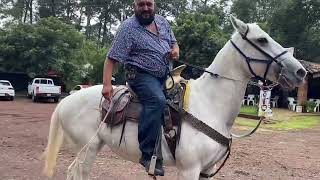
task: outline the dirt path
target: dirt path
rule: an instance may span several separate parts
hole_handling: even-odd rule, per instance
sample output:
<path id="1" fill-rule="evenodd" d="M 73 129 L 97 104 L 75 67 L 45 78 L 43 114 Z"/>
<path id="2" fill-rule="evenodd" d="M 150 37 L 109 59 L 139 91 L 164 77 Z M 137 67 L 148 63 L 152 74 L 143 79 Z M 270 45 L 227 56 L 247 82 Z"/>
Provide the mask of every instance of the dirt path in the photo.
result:
<path id="1" fill-rule="evenodd" d="M 252 137 L 246 139 L 234 140 L 231 157 L 222 170 L 216 177 L 216 179 L 241 179 L 245 180 L 250 179 L 299 179 L 304 180 L 308 179 L 313 180 L 320 179 L 320 127 L 312 129 L 294 132 L 276 132 L 260 131 Z M 52 103 L 32 103 L 30 99 L 18 98 L 14 102 L 4 101 L 0 101 L 0 180 L 41 180 L 46 179 L 41 175 L 42 163 L 40 160 L 40 156 L 45 147 L 48 133 L 49 123 L 50 116 L 56 104 Z M 150 179 L 143 171 L 139 165 L 124 160 L 118 157 L 106 147 L 100 152 L 92 171 L 91 179 L 102 180 L 139 180 Z M 58 159 L 57 175 L 53 179 L 60 180 L 65 179 L 65 171 L 74 158 L 73 154 L 69 148 L 63 148 Z M 161 180 L 171 180 L 176 179 L 177 173 L 176 168 L 166 168 L 166 177 L 158 178 Z"/>

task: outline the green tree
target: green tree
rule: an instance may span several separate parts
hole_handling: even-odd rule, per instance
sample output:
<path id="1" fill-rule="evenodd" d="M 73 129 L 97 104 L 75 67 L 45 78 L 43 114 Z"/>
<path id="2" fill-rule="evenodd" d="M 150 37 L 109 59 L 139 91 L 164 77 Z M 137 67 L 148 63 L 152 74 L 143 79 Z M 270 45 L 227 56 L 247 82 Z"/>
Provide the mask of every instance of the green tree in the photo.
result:
<path id="1" fill-rule="evenodd" d="M 52 70 L 63 73 L 63 80 L 68 84 L 74 85 L 73 84 L 81 82 L 89 73 L 90 61 L 94 63 L 94 59 L 102 56 L 105 52 L 98 48 L 96 44 L 85 39 L 85 36 L 80 33 L 71 26 L 64 23 L 56 18 L 51 17 L 42 19 L 36 25 L 24 24 L 13 25 L 6 30 L 0 31 L 0 59 L 1 67 L 0 71 L 11 72 L 23 72 L 29 74 L 30 77 L 46 75 L 48 71 Z"/>
<path id="2" fill-rule="evenodd" d="M 219 18 L 215 15 L 204 14 L 195 12 L 193 13 L 184 13 L 179 16 L 176 20 L 176 26 L 174 27 L 174 31 L 177 39 L 180 46 L 181 52 L 180 59 L 184 60 L 191 63 L 203 66 L 208 66 L 213 60 L 215 56 L 218 52 L 221 49 L 228 39 L 228 35 L 224 33 L 219 24 Z"/>
<path id="3" fill-rule="evenodd" d="M 319 44 L 320 24 L 319 20 L 320 18 L 320 1 L 306 0 L 286 0 L 282 1 L 272 0 L 233 0 L 233 4 L 231 10 L 231 12 L 241 19 L 246 22 L 258 22 L 269 34 L 286 47 L 295 47 L 295 56 L 300 59 L 311 61 L 316 61 L 320 62 L 320 48 Z M 226 26 L 226 30 L 230 30 L 230 26 Z"/>
<path id="4" fill-rule="evenodd" d="M 275 11 L 274 15 L 270 18 L 271 32 L 279 41 L 287 46 L 291 46 L 296 48 L 295 55 L 300 59 L 304 59 L 310 61 L 316 61 L 320 62 L 320 48 L 319 44 L 320 24 L 319 20 L 320 18 L 320 1 L 300 0 L 287 0 L 286 3 L 281 6 Z"/>

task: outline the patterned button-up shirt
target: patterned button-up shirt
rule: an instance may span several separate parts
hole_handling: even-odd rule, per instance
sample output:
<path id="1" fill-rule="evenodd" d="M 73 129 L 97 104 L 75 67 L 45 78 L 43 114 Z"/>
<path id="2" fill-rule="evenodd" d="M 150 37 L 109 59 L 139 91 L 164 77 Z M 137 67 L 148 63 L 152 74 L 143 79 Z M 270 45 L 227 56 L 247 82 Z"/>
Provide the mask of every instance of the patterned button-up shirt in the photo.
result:
<path id="1" fill-rule="evenodd" d="M 135 16 L 133 16 L 124 21 L 120 26 L 113 41 L 111 48 L 108 54 L 108 58 L 109 58 L 123 64 L 130 64 L 136 66 L 149 73 L 157 77 L 164 77 L 167 72 L 169 64 L 168 55 L 172 46 L 176 43 L 176 39 L 168 22 L 163 16 L 156 15 L 154 21 L 157 27 L 158 35 L 152 33 L 143 26 L 141 26 Z"/>

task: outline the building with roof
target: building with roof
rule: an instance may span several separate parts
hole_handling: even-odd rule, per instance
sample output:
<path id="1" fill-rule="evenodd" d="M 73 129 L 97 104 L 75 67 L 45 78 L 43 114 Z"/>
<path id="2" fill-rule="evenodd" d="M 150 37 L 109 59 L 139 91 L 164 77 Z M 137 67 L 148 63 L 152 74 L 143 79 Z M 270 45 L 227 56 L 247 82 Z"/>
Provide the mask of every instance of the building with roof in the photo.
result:
<path id="1" fill-rule="evenodd" d="M 300 59 L 301 64 L 305 67 L 308 73 L 305 79 L 305 81 L 299 88 L 298 86 L 297 97 L 297 104 L 300 105 L 301 105 L 306 101 L 311 98 L 314 99 L 320 99 L 320 64 L 312 62 L 301 60 Z"/>

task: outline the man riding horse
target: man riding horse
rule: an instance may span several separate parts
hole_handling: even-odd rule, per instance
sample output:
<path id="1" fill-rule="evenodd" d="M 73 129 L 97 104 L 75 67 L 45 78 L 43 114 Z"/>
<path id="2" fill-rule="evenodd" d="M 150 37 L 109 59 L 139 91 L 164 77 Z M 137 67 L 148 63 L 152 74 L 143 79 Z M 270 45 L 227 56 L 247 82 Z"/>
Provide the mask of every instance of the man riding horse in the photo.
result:
<path id="1" fill-rule="evenodd" d="M 163 115 L 166 103 L 166 98 L 163 91 L 163 85 L 169 72 L 169 60 L 172 59 L 174 60 L 179 58 L 179 49 L 175 37 L 167 20 L 163 17 L 159 15 L 155 15 L 155 4 L 154 0 L 134 0 L 133 8 L 134 10 L 134 15 L 123 22 L 120 26 L 113 41 L 112 46 L 109 52 L 104 66 L 102 95 L 108 100 L 111 100 L 113 92 L 111 81 L 113 69 L 116 63 L 124 64 L 126 71 L 127 79 L 128 83 L 137 96 L 143 107 L 140 117 L 138 131 L 138 135 L 139 147 L 142 153 L 140 162 L 148 172 L 152 155 L 160 132 L 163 119 Z M 162 159 L 157 159 L 154 175 L 164 176 L 164 171 L 162 165 Z"/>

